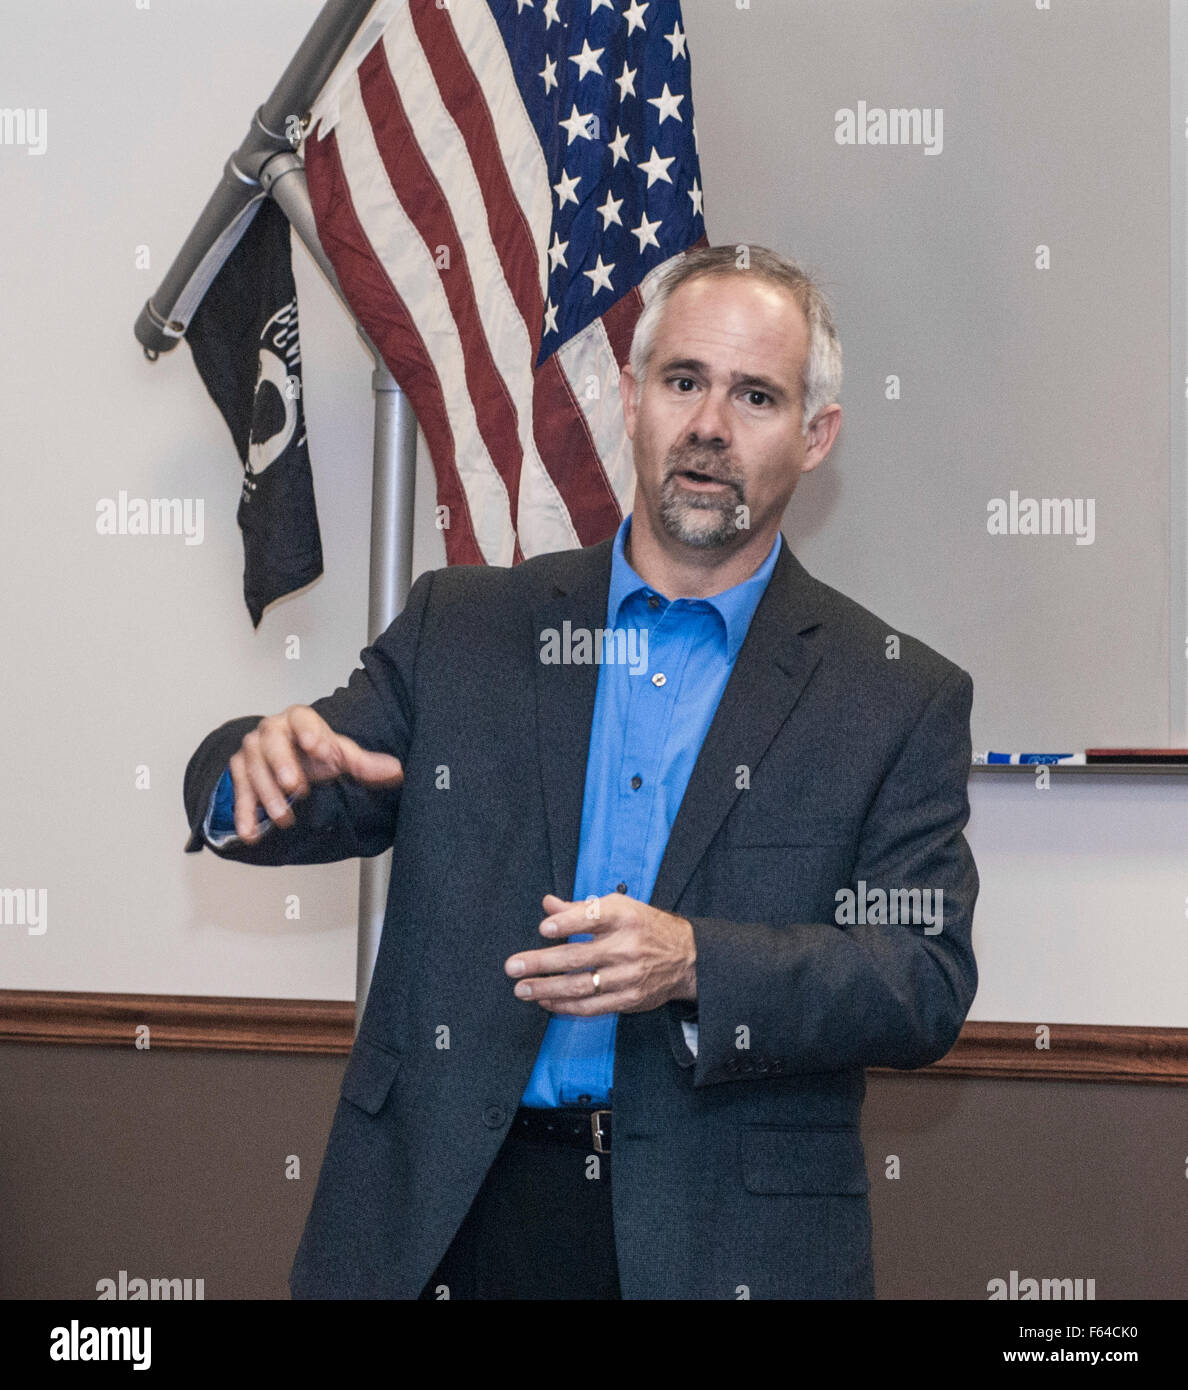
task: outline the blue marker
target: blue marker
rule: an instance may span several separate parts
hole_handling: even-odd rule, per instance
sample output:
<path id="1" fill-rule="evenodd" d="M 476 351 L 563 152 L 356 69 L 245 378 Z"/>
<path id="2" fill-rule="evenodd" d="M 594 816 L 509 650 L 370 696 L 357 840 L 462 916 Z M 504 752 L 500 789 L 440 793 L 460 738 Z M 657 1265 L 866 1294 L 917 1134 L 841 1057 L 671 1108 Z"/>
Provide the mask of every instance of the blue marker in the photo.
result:
<path id="1" fill-rule="evenodd" d="M 1006 753 L 990 751 L 975 753 L 972 760 L 974 765 L 1024 765 L 1047 764 L 1086 765 L 1086 757 L 1085 753 Z"/>

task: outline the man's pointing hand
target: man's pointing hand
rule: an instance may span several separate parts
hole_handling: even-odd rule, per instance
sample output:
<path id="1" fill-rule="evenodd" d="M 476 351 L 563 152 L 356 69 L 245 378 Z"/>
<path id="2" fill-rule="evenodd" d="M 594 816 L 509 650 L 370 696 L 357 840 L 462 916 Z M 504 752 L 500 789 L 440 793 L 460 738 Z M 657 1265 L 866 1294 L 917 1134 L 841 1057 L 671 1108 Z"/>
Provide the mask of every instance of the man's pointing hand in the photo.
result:
<path id="1" fill-rule="evenodd" d="M 617 892 L 585 902 L 567 902 L 549 893 L 542 901 L 548 915 L 540 924 L 541 935 L 555 939 L 590 932 L 595 939 L 514 954 L 505 964 L 506 974 L 519 980 L 515 995 L 533 1001 L 553 1013 L 581 1016 L 653 1010 L 671 999 L 696 999 L 696 952 L 692 925 L 684 919 Z M 591 976 L 598 972 L 597 994 Z"/>
<path id="2" fill-rule="evenodd" d="M 370 786 L 400 786 L 404 776 L 401 762 L 391 755 L 365 750 L 349 737 L 336 733 L 310 706 L 294 705 L 277 715 L 265 717 L 243 740 L 240 749 L 230 758 L 229 767 L 235 794 L 234 819 L 237 835 L 247 842 L 259 838 L 256 810 L 261 805 L 274 825 L 284 828 L 292 826 L 296 819 L 285 798 L 304 798 L 312 786 L 345 775 Z"/>

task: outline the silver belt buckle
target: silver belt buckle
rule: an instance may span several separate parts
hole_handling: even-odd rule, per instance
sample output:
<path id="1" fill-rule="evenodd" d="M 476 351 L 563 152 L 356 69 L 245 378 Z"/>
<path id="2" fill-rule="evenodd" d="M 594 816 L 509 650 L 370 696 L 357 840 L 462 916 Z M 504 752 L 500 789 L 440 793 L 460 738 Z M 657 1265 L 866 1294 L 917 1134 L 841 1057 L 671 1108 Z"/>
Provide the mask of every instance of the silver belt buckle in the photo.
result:
<path id="1" fill-rule="evenodd" d="M 601 1109 L 591 1112 L 591 1129 L 595 1153 L 608 1155 L 611 1149 L 603 1146 L 603 1141 L 606 1136 L 606 1132 L 602 1127 L 600 1117 L 605 1116 L 609 1117 L 612 1113 L 611 1109 Z"/>

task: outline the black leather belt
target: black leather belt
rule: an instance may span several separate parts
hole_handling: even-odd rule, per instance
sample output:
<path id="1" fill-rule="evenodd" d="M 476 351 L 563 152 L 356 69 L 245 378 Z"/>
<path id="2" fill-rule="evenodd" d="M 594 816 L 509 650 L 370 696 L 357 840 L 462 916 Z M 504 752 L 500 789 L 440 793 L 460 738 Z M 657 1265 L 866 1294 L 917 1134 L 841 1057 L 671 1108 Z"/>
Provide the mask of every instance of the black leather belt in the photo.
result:
<path id="1" fill-rule="evenodd" d="M 573 1107 L 540 1108 L 518 1107 L 514 1117 L 512 1131 L 525 1137 L 569 1145 L 590 1152 L 609 1155 L 611 1151 L 612 1112 L 609 1108 L 593 1109 Z"/>

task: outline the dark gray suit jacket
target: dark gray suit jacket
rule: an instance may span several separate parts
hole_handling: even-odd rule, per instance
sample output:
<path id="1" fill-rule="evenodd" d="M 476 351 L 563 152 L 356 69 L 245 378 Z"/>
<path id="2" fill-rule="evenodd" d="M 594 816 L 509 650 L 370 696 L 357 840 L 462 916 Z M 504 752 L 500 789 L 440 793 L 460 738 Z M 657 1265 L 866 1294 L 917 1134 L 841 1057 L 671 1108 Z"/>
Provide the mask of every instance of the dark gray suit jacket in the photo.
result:
<path id="1" fill-rule="evenodd" d="M 964 671 L 906 634 L 897 659 L 888 659 L 888 624 L 807 573 L 785 543 L 707 735 L 669 839 L 651 901 L 693 921 L 699 1000 L 619 1017 L 614 1073 L 613 1208 L 622 1293 L 626 1299 L 872 1298 L 868 1178 L 858 1128 L 867 1065 L 917 1068 L 944 1056 L 956 1039 L 977 988 L 970 928 L 979 879 L 965 837 L 972 681 Z M 316 863 L 395 850 L 386 917 L 366 1012 L 348 1065 L 317 1189 L 290 1279 L 295 1297 L 415 1298 L 449 1245 L 506 1134 L 551 1015 L 515 998 L 502 964 L 517 949 L 539 948 L 543 893 L 572 894 L 597 666 L 541 664 L 540 633 L 546 628 L 605 626 L 611 541 L 536 558 L 511 569 L 456 566 L 420 576 L 401 615 L 362 656 L 346 685 L 313 705 L 334 729 L 404 761 L 403 788 L 377 791 L 340 779 L 295 803 L 297 826 L 219 851 L 223 858 L 258 864 Z M 837 891 L 878 888 L 943 890 L 943 926 L 837 923 Z M 191 850 L 202 848 L 201 821 L 223 768 L 259 715 L 227 722 L 197 748 L 184 777 Z M 696 1058 L 687 1046 L 681 1018 L 699 1023 Z"/>

